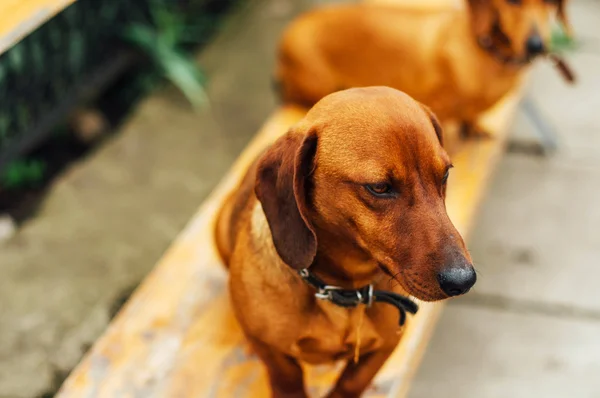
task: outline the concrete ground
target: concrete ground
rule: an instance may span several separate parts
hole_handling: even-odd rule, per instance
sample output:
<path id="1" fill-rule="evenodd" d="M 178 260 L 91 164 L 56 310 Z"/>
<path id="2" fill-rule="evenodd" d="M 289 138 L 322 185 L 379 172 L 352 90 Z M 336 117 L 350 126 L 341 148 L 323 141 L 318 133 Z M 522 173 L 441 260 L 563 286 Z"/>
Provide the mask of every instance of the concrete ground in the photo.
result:
<path id="1" fill-rule="evenodd" d="M 0 398 L 48 397 L 59 378 L 70 369 L 106 326 L 115 302 L 144 277 L 277 103 L 270 85 L 275 44 L 282 28 L 295 14 L 315 4 L 333 2 L 329 0 L 252 0 L 233 15 L 222 33 L 199 57 L 210 79 L 208 88 L 212 108 L 195 114 L 174 89 L 161 90 L 143 103 L 117 136 L 84 161 L 72 167 L 56 182 L 37 216 L 0 248 Z M 600 172 L 595 166 L 600 158 L 600 95 L 600 53 L 580 52 L 570 58 L 581 79 L 578 87 L 565 87 L 552 69 L 542 66 L 537 69 L 530 91 L 561 133 L 561 148 L 553 158 L 545 159 L 507 153 L 496 175 L 470 246 L 481 273 L 477 289 L 466 298 L 452 301 L 445 311 L 410 394 L 412 398 L 440 396 L 461 398 L 516 397 L 600 397 L 600 293 L 596 287 L 600 272 L 597 262 L 600 258 Z M 574 24 L 582 36 L 600 39 L 600 2 L 580 0 L 571 7 Z M 517 118 L 514 134 L 525 135 L 532 131 L 523 118 Z"/>

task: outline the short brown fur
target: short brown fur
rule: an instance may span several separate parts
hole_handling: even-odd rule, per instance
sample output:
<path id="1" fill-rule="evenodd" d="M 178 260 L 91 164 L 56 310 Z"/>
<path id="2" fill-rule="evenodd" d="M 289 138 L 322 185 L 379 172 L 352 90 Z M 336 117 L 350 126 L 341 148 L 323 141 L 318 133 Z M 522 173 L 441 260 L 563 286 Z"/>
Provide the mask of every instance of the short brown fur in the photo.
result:
<path id="1" fill-rule="evenodd" d="M 546 51 L 549 45 L 551 15 L 556 14 L 570 33 L 565 8 L 566 0 L 520 0 L 520 4 L 512 4 L 507 0 L 465 0 L 468 5 L 462 9 L 419 10 L 387 5 L 369 4 L 334 5 L 309 12 L 292 23 L 285 33 L 280 45 L 276 76 L 284 102 L 310 106 L 326 95 L 345 88 L 378 85 L 389 86 L 403 91 L 430 107 L 443 123 L 450 121 L 463 123 L 467 133 L 480 133 L 479 116 L 515 87 L 532 58 L 526 53 L 525 44 L 530 35 L 537 34 L 543 41 Z M 481 39 L 494 47 L 496 54 L 486 51 L 478 44 Z M 502 62 L 500 57 L 509 57 L 517 62 Z"/>
<path id="2" fill-rule="evenodd" d="M 273 397 L 306 397 L 300 361 L 317 364 L 349 359 L 348 365 L 328 397 L 359 397 L 399 342 L 398 312 L 391 306 L 376 303 L 370 308 L 346 309 L 315 299 L 314 290 L 299 278 L 296 269 L 308 268 L 328 283 L 348 288 L 357 288 L 373 283 L 376 289 L 390 290 L 429 301 L 447 298 L 435 279 L 439 270 L 446 266 L 473 267 L 464 242 L 446 214 L 444 175 L 451 166 L 449 158 L 441 144 L 442 133 L 437 120 L 429 110 L 399 91 L 381 86 L 348 90 L 329 95 L 312 108 L 303 120 L 277 141 L 252 165 L 238 188 L 223 205 L 217 224 L 217 244 L 230 272 L 230 292 L 234 310 L 246 336 L 268 370 Z M 393 186 L 394 196 L 387 198 L 374 197 L 364 186 L 384 181 Z M 358 339 L 357 329 L 361 311 L 366 311 Z M 359 340 L 359 363 L 351 361 Z"/>

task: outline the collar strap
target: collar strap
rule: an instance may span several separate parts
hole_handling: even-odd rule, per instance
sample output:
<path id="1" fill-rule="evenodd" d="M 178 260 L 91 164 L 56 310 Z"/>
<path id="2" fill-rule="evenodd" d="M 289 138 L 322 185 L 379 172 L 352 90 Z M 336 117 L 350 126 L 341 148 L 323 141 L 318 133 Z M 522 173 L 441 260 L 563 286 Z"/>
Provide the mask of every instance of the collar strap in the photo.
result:
<path id="1" fill-rule="evenodd" d="M 395 306 L 399 312 L 399 322 L 400 326 L 404 325 L 407 317 L 406 313 L 416 314 L 418 310 L 418 306 L 411 299 L 393 292 L 388 291 L 374 290 L 373 285 L 371 284 L 358 289 L 344 289 L 340 287 L 328 285 L 322 280 L 312 273 L 307 269 L 303 269 L 298 272 L 302 279 L 316 290 L 315 298 L 328 301 L 345 308 L 353 308 L 363 304 L 369 307 L 374 302 L 383 302 Z"/>
<path id="2" fill-rule="evenodd" d="M 558 70 L 562 77 L 569 83 L 574 83 L 576 79 L 575 75 L 573 71 L 570 66 L 566 62 L 566 61 L 556 54 L 549 54 L 548 57 L 554 65 Z"/>

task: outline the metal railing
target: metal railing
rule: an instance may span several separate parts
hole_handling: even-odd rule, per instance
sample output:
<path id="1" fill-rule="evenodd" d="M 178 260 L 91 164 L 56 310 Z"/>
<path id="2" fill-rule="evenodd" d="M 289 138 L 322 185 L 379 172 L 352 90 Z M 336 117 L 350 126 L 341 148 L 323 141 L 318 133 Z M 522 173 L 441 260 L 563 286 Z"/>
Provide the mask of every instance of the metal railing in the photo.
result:
<path id="1" fill-rule="evenodd" d="M 57 124 L 63 121 L 76 104 L 93 96 L 133 65 L 137 57 L 135 51 L 123 44 L 122 35 L 125 28 L 133 23 L 151 21 L 150 4 L 162 3 L 189 8 L 200 15 L 204 12 L 223 12 L 231 0 L 188 0 L 184 1 L 164 0 L 78 0 L 48 21 L 0 56 L 0 171 L 9 163 L 33 148 L 49 134 Z"/>

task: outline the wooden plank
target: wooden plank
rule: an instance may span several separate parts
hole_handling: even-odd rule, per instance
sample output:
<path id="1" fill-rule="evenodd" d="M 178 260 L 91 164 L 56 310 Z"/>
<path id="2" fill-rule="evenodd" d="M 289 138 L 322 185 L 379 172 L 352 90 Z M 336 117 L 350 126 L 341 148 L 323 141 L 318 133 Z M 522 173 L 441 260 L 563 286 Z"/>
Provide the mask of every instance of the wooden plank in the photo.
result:
<path id="1" fill-rule="evenodd" d="M 2 0 L 0 3 L 0 55 L 52 17 L 76 0 Z"/>
<path id="2" fill-rule="evenodd" d="M 213 234 L 215 214 L 227 193 L 236 187 L 247 166 L 263 148 L 272 142 L 303 116 L 303 110 L 289 107 L 278 110 L 244 152 L 218 187 L 202 206 L 190 223 L 79 366 L 75 369 L 58 394 L 60 398 L 83 397 L 196 397 L 235 398 L 268 396 L 265 374 L 259 362 L 249 351 L 231 311 L 226 290 L 226 273 L 219 260 L 214 243 Z M 467 236 L 484 193 L 487 181 L 502 151 L 508 124 L 514 111 L 517 98 L 516 94 L 502 103 L 487 119 L 485 125 L 496 134 L 496 139 L 466 145 L 452 158 L 455 165 L 449 186 L 447 204 L 450 216 L 461 233 Z M 376 379 L 375 387 L 365 396 L 381 398 L 404 397 L 443 305 L 423 303 L 420 313 L 410 320 L 406 334 L 398 348 Z M 325 367 L 309 367 L 308 380 L 313 397 L 320 396 L 328 389 L 337 375 L 336 370 Z"/>

